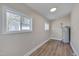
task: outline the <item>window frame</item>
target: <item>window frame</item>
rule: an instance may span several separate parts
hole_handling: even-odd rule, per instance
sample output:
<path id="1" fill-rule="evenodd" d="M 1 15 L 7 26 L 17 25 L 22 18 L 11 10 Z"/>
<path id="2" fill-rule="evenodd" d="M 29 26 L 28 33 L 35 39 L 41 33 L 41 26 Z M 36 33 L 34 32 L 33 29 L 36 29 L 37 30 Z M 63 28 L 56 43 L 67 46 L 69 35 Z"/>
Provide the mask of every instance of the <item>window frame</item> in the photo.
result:
<path id="1" fill-rule="evenodd" d="M 46 32 L 50 30 L 50 27 L 48 22 L 45 22 L 44 25 L 44 29 Z M 48 25 L 48 29 L 46 29 L 46 23 Z"/>
<path id="2" fill-rule="evenodd" d="M 2 33 L 5 34 L 20 33 L 31 32 L 32 32 L 32 18 L 27 16 L 27 15 L 24 14 L 13 9 L 5 6 L 3 8 L 2 17 L 2 21 L 3 19 L 2 24 Z M 21 17 L 20 22 L 20 31 L 8 31 L 8 22 L 6 16 L 6 12 L 10 12 L 14 14 L 19 15 Z M 22 23 L 23 17 L 25 17 L 29 19 L 30 21 L 31 19 L 31 29 L 29 30 L 22 30 Z"/>
<path id="3" fill-rule="evenodd" d="M 30 26 L 31 24 L 31 29 L 29 30 L 22 30 L 22 21 L 24 18 L 24 17 L 28 18 L 28 17 L 24 15 L 22 18 L 21 23 L 21 31 L 25 31 L 29 32 L 32 31 L 32 18 L 30 18 L 31 22 L 31 23 Z"/>

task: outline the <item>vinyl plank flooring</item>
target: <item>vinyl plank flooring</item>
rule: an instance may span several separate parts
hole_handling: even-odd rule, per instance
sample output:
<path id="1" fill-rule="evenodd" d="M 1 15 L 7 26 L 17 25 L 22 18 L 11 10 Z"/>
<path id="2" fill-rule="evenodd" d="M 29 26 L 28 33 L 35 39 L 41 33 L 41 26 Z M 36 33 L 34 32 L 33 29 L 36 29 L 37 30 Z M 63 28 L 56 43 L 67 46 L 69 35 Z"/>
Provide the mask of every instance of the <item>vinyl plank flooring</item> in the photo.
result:
<path id="1" fill-rule="evenodd" d="M 64 43 L 60 41 L 54 40 L 50 39 L 52 40 L 50 40 L 47 42 L 42 46 L 31 54 L 31 56 L 72 56 L 73 54 L 73 52 L 69 44 L 68 43 Z"/>

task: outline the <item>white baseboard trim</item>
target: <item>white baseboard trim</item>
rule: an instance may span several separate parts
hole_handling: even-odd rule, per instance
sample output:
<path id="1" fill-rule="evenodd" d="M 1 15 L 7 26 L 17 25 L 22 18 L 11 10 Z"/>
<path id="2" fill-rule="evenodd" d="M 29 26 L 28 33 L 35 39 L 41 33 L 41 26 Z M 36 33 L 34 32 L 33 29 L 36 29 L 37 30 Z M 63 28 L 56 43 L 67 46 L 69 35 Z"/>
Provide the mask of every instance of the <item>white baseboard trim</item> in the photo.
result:
<path id="1" fill-rule="evenodd" d="M 42 43 L 38 45 L 34 48 L 25 54 L 24 56 L 29 56 L 35 51 L 47 42 L 49 39 L 47 40 Z"/>
<path id="2" fill-rule="evenodd" d="M 62 39 L 57 38 L 53 37 L 52 37 L 49 39 L 57 40 L 61 41 Z"/>
<path id="3" fill-rule="evenodd" d="M 71 47 L 74 53 L 74 55 L 78 56 L 78 54 L 72 43 L 70 42 Z"/>

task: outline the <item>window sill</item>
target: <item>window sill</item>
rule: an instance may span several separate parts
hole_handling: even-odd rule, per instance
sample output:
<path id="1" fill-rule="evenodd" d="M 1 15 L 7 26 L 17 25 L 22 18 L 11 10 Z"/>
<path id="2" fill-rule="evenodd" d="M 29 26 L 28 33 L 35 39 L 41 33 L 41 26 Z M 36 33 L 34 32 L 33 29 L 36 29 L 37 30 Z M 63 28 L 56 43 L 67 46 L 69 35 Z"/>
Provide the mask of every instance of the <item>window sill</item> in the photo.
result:
<path id="1" fill-rule="evenodd" d="M 25 30 L 23 31 L 17 31 L 5 32 L 1 33 L 4 34 L 17 34 L 28 33 L 32 32 L 32 30 L 27 31 Z"/>

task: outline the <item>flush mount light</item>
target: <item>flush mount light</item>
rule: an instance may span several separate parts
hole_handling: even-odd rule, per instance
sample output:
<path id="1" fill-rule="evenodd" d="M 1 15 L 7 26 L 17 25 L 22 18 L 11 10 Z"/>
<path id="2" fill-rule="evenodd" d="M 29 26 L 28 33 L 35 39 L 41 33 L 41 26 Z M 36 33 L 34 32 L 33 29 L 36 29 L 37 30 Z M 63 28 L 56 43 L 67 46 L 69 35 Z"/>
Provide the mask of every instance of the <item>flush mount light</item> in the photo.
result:
<path id="1" fill-rule="evenodd" d="M 50 12 L 55 12 L 56 10 L 56 8 L 52 8 L 51 7 Z"/>

